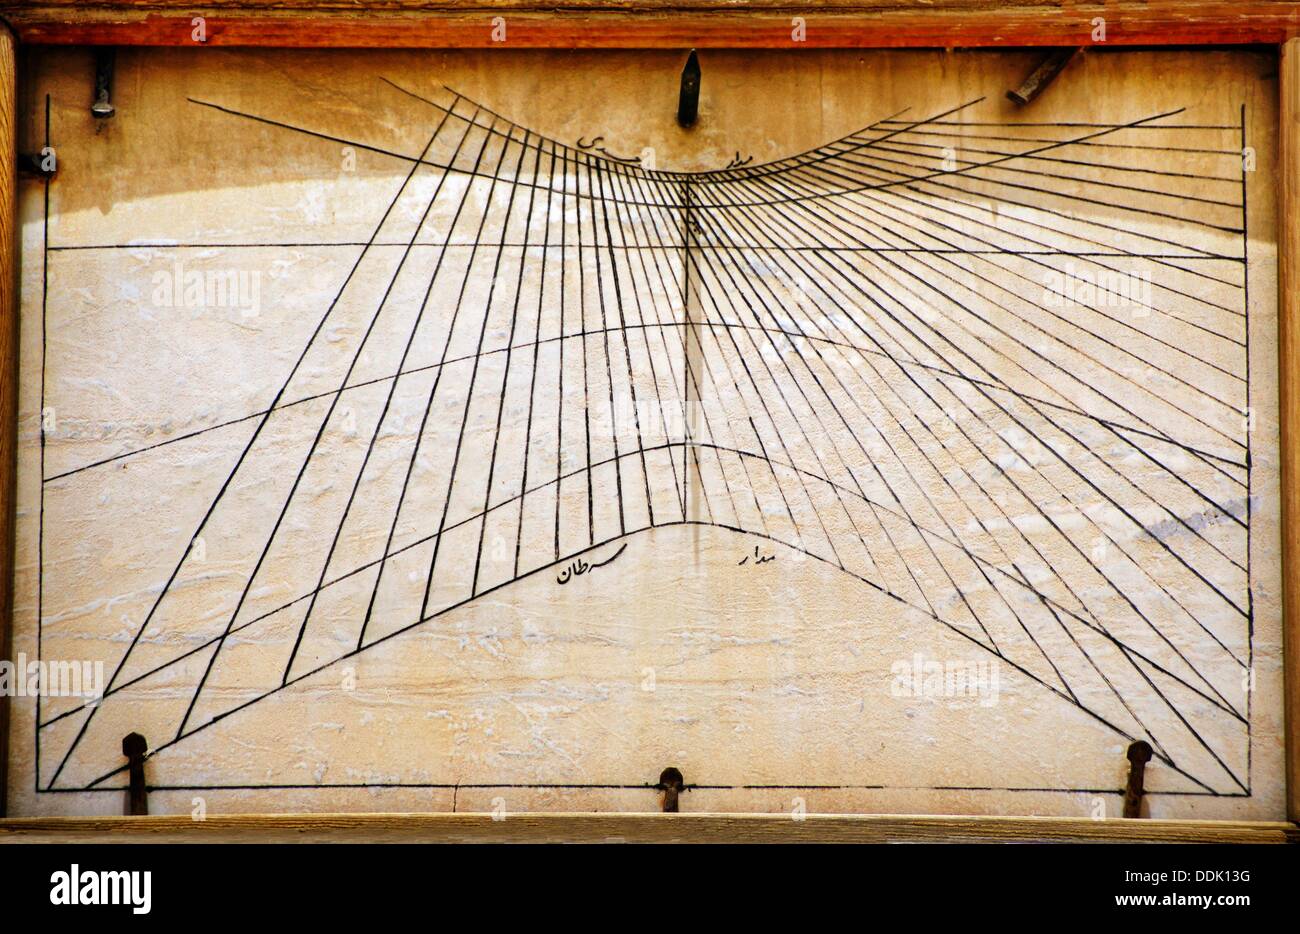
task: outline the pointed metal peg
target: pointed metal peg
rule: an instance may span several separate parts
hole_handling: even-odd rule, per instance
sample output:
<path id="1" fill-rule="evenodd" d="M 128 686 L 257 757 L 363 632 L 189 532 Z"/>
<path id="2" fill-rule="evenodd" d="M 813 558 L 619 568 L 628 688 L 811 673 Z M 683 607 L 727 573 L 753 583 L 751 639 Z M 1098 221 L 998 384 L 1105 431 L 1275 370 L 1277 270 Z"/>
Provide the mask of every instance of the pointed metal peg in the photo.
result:
<path id="1" fill-rule="evenodd" d="M 122 743 L 122 753 L 128 760 L 128 771 L 129 781 L 126 812 L 128 816 L 148 815 L 147 788 L 145 784 L 144 769 L 144 759 L 148 749 L 147 740 L 140 733 L 131 732 L 124 737 Z"/>
<path id="2" fill-rule="evenodd" d="M 681 75 L 677 121 L 682 128 L 689 128 L 695 124 L 698 116 L 698 106 L 701 83 L 701 71 L 696 51 L 692 49 Z"/>
<path id="3" fill-rule="evenodd" d="M 684 780 L 681 772 L 674 767 L 668 767 L 662 771 L 658 783 L 655 787 L 663 793 L 662 811 L 666 813 L 675 813 L 679 811 L 679 797 L 684 788 Z"/>
<path id="4" fill-rule="evenodd" d="M 115 64 L 115 51 L 111 46 L 97 50 L 95 58 L 95 77 L 94 100 L 91 107 L 92 116 L 101 119 L 111 118 L 115 113 L 115 108 L 110 99 L 112 89 Z"/>
<path id="5" fill-rule="evenodd" d="M 1025 79 L 1017 89 L 1009 90 L 1006 95 L 1008 99 L 1022 106 L 1031 102 L 1049 85 L 1082 49 L 1076 48 L 1063 48 L 1055 51 L 1042 60 L 1039 64 Z"/>
<path id="6" fill-rule="evenodd" d="M 1128 779 L 1124 797 L 1123 814 L 1125 818 L 1140 818 L 1141 803 L 1144 792 L 1144 775 L 1146 763 L 1152 758 L 1153 752 L 1152 747 L 1144 741 L 1132 742 L 1128 748 L 1126 756 L 1130 764 Z"/>

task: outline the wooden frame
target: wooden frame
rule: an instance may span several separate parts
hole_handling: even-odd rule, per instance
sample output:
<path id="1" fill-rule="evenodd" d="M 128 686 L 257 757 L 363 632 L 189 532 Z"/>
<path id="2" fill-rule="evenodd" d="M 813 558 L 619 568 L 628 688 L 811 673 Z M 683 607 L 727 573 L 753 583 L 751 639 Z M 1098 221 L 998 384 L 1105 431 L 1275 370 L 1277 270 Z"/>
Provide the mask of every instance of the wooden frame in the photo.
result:
<path id="1" fill-rule="evenodd" d="M 1282 488 L 1282 562 L 1288 819 L 1300 822 L 1300 38 L 1300 3 L 1283 0 L 1115 0 L 1048 3 L 1028 0 L 940 0 L 922 5 L 910 0 L 824 0 L 810 9 L 779 0 L 561 0 L 474 0 L 473 5 L 445 0 L 248 0 L 86 2 L 82 0 L 0 1 L 0 359 L 0 658 L 10 655 L 13 587 L 17 420 L 17 326 L 15 230 L 16 51 L 21 44 L 186 46 L 198 43 L 195 18 L 203 18 L 202 44 L 224 46 L 465 48 L 492 47 L 493 17 L 506 17 L 510 48 L 830 48 L 1064 46 L 1089 45 L 1097 17 L 1104 18 L 1107 45 L 1168 45 L 1277 44 L 1280 64 L 1279 327 Z M 1029 840 L 1282 842 L 1297 837 L 1293 824 L 1261 822 L 1137 821 L 991 817 L 809 817 L 803 821 L 765 815 L 518 815 L 503 823 L 481 815 L 422 815 L 228 816 L 195 823 L 187 817 L 0 820 L 0 841 L 44 839 L 70 842 L 112 838 L 132 840 L 503 840 L 827 840 L 844 841 Z M 5 815 L 9 703 L 0 697 L 0 818 Z M 792 41 L 792 18 L 806 21 L 806 42 Z"/>
<path id="2" fill-rule="evenodd" d="M 16 201 L 16 52 L 14 38 L 7 29 L 0 29 L 0 658 L 11 658 L 12 635 L 17 434 L 18 307 L 16 292 L 17 260 L 15 245 Z M 0 818 L 6 814 L 10 699 L 0 696 Z"/>
<path id="3" fill-rule="evenodd" d="M 1282 530 L 1282 563 L 1286 744 L 1287 816 L 1293 821 L 1300 821 L 1300 553 L 1300 452 L 1297 448 L 1300 437 L 1300 39 L 1292 38 L 1281 46 L 1279 78 L 1280 85 L 1279 232 L 1279 391 L 1280 399 Z"/>
<path id="4" fill-rule="evenodd" d="M 810 6 L 782 0 L 559 0 L 471 0 L 377 0 L 360 4 L 337 0 L 210 0 L 197 4 L 163 0 L 108 2 L 53 0 L 26 2 L 0 2 L 0 11 L 21 42 L 57 44 L 174 45 L 193 44 L 193 17 L 204 17 L 206 44 L 293 47 L 493 47 L 492 18 L 508 17 L 508 47 L 657 48 L 708 47 L 755 48 L 797 47 L 791 36 L 791 18 L 802 17 L 808 26 L 802 47 L 940 47 L 1080 45 L 1089 43 L 1096 16 L 1105 18 L 1108 44 L 1279 43 L 1300 34 L 1300 9 L 1288 0 L 1253 0 L 1237 3 L 1214 0 L 1065 0 L 937 0 L 923 4 L 910 0 L 826 0 Z"/>
<path id="5" fill-rule="evenodd" d="M 808 815 L 798 822 L 787 815 L 755 814 L 627 814 L 549 813 L 514 814 L 497 821 L 489 814 L 347 814 L 215 816 L 197 823 L 187 815 L 133 818 L 17 818 L 0 821 L 0 845 L 13 842 L 103 843 L 108 839 L 136 842 L 384 842 L 388 843 L 611 842 L 665 843 L 684 842 L 973 843 L 977 842 L 1262 843 L 1300 842 L 1300 830 L 1285 822 L 1137 820 L 1092 820 L 1086 818 L 846 815 Z"/>

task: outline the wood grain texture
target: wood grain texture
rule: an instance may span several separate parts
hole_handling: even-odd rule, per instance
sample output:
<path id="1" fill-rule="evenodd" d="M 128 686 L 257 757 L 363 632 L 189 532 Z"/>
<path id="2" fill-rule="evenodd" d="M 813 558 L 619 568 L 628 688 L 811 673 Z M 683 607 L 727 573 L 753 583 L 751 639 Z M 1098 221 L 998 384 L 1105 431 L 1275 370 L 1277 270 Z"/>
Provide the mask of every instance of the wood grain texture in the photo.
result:
<path id="1" fill-rule="evenodd" d="M 1282 558 L 1285 692 L 1288 816 L 1293 820 L 1300 819 L 1300 527 L 1300 480 L 1296 477 L 1300 466 L 1300 298 L 1300 40 L 1293 39 L 1282 45 L 1280 74 L 1279 245 L 1279 387 L 1281 424 L 1283 553 Z"/>
<path id="2" fill-rule="evenodd" d="M 15 296 L 16 269 L 15 256 L 15 44 L 12 32 L 0 25 L 0 659 L 11 658 L 14 560 L 14 521 L 17 437 L 17 361 L 18 317 Z M 6 814 L 8 739 L 10 714 L 8 697 L 0 697 L 0 815 Z"/>
<path id="3" fill-rule="evenodd" d="M 236 10 L 312 10 L 474 13 L 484 11 L 504 11 L 557 13 L 587 11 L 626 13 L 680 13 L 761 11 L 808 14 L 810 6 L 787 0 L 474 0 L 468 3 L 461 0 L 207 0 L 199 5 L 178 0 L 97 0 L 42 0 L 25 3 L 8 0 L 0 5 L 14 9 L 40 7 L 87 10 L 186 12 L 205 9 Z M 908 14 L 923 6 L 930 15 L 968 16 L 979 14 L 1016 15 L 1048 15 L 1074 11 L 1081 14 L 1094 10 L 1116 12 L 1216 9 L 1221 14 L 1249 14 L 1252 10 L 1272 11 L 1294 5 L 1292 0 L 1250 0 L 1235 5 L 1218 0 L 924 0 L 821 0 L 814 9 L 878 15 Z"/>
<path id="4" fill-rule="evenodd" d="M 1295 826 L 1279 822 L 1241 822 L 1024 818 L 807 815 L 801 822 L 781 814 L 517 814 L 495 821 L 490 814 L 421 814 L 218 816 L 199 822 L 180 817 L 0 819 L 0 843 L 43 842 L 78 843 L 128 842 L 167 843 L 177 842 L 316 843 L 338 842 L 443 843 L 533 842 L 754 843 L 834 842 L 839 843 L 1042 842 L 1187 843 L 1283 843 L 1297 840 Z"/>
<path id="5" fill-rule="evenodd" d="M 292 0 L 288 3 L 237 3 L 221 0 L 196 6 L 167 0 L 90 4 L 50 0 L 40 3 L 0 2 L 0 13 L 24 42 L 55 44 L 194 45 L 192 18 L 205 17 L 207 45 L 283 47 L 356 47 L 665 48 L 700 47 L 766 48 L 1018 46 L 1090 44 L 1095 16 L 1106 20 L 1106 45 L 1131 45 L 1277 43 L 1300 33 L 1300 6 L 1288 0 L 1116 2 L 1052 3 L 972 0 L 917 4 L 895 0 L 873 3 L 832 1 L 814 10 L 774 0 L 722 3 L 717 0 L 619 3 L 612 0 L 566 0 L 560 4 L 523 0 L 477 0 L 471 5 L 413 0 L 345 4 L 336 0 Z M 491 19 L 497 15 L 507 17 L 508 39 L 494 43 Z M 801 15 L 808 25 L 805 41 L 792 41 L 791 18 Z"/>

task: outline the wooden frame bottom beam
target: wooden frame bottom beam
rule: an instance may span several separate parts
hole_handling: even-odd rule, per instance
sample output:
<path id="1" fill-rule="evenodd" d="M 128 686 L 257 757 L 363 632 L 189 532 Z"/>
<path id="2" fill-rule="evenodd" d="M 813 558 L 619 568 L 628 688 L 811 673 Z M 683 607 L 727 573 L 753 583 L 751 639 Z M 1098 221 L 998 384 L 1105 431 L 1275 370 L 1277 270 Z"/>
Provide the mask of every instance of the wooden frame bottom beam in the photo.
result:
<path id="1" fill-rule="evenodd" d="M 1078 818 L 1015 818 L 980 816 L 863 816 L 807 815 L 799 821 L 786 814 L 643 814 L 533 813 L 494 818 L 491 814 L 327 814 L 211 816 L 200 822 L 186 816 L 13 819 L 0 820 L 0 843 L 221 842 L 267 843 L 379 842 L 402 843 L 584 842 L 873 843 L 1002 842 L 1173 843 L 1300 843 L 1300 828 L 1284 822 L 1140 820 L 1094 820 Z"/>

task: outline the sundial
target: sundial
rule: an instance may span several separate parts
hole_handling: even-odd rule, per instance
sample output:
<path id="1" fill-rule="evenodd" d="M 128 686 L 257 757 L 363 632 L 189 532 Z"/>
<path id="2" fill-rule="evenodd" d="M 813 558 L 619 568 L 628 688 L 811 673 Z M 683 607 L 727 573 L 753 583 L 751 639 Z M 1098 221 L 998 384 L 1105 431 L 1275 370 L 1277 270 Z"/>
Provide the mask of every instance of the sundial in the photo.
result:
<path id="1" fill-rule="evenodd" d="M 137 52 L 118 56 L 113 118 L 95 118 L 78 92 L 84 55 L 45 55 L 31 120 L 61 159 L 58 175 L 23 187 L 22 374 L 17 645 L 101 664 L 103 697 L 45 696 L 19 719 L 16 793 L 29 811 L 56 814 L 120 808 L 126 733 L 147 736 L 152 808 L 185 811 L 197 795 L 226 810 L 645 810 L 663 767 L 681 768 L 691 809 L 946 812 L 1084 815 L 1120 805 L 1130 743 L 1150 743 L 1145 785 L 1152 816 L 1272 818 L 1281 808 L 1275 239 L 1271 107 L 1256 53 L 1224 55 L 1212 87 L 1162 80 L 1187 52 L 1087 55 L 1030 108 L 1004 98 L 1023 55 L 702 53 L 698 115 L 679 126 L 680 54 Z"/>

